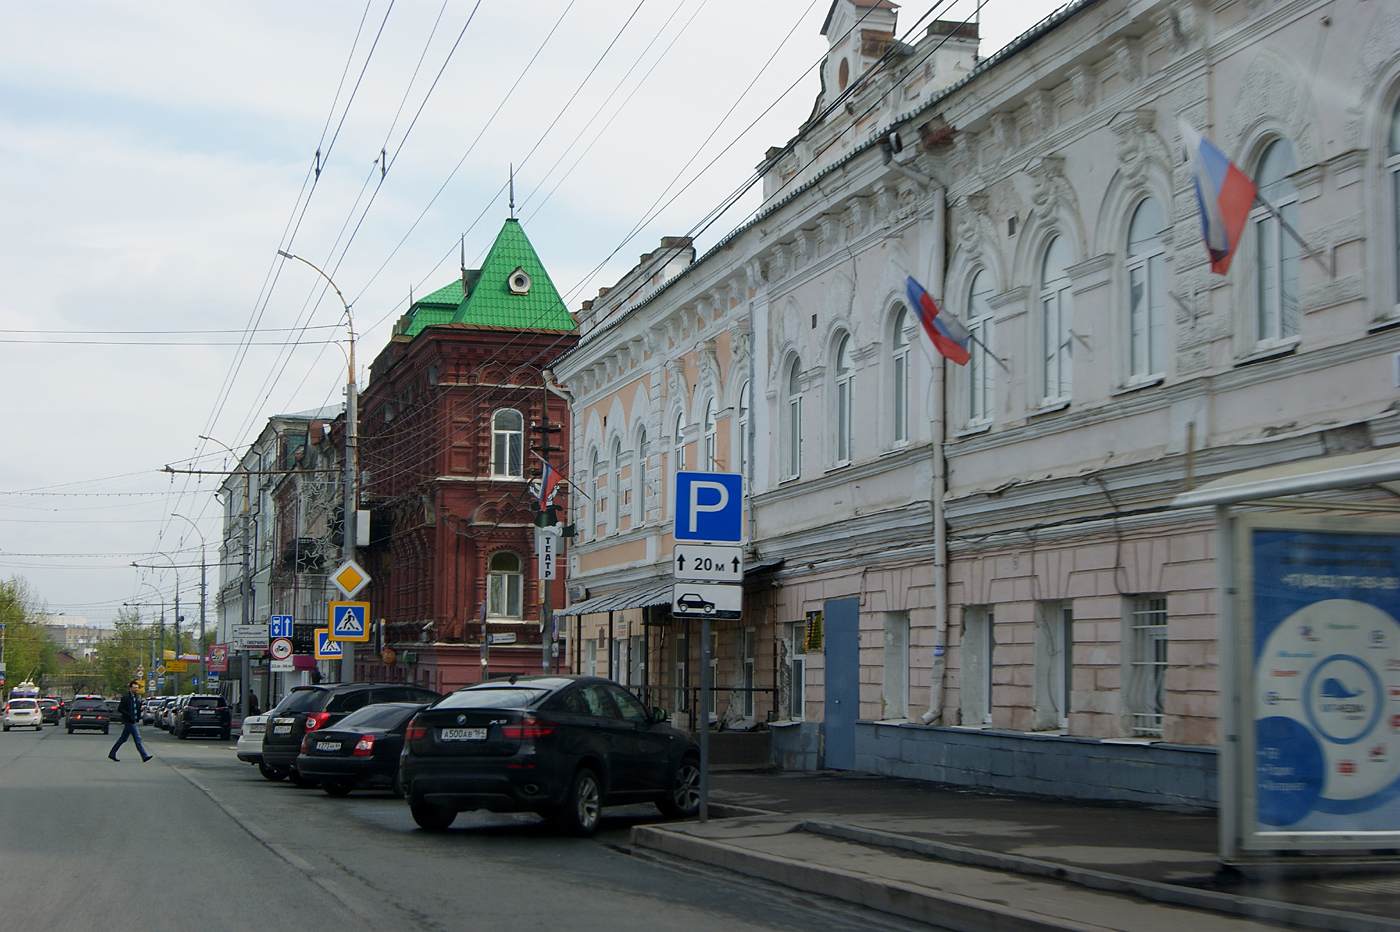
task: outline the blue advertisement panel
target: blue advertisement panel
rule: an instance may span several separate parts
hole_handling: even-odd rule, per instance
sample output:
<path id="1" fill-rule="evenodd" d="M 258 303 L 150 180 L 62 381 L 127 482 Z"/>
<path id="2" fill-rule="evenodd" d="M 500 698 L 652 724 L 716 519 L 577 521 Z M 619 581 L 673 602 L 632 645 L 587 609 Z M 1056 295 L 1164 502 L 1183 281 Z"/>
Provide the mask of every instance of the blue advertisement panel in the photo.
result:
<path id="1" fill-rule="evenodd" d="M 1252 829 L 1256 835 L 1304 837 L 1308 833 L 1338 834 L 1400 832 L 1400 621 L 1400 535 L 1291 528 L 1253 527 L 1248 538 L 1253 616 L 1250 630 L 1252 686 L 1245 708 L 1252 708 L 1254 749 Z"/>

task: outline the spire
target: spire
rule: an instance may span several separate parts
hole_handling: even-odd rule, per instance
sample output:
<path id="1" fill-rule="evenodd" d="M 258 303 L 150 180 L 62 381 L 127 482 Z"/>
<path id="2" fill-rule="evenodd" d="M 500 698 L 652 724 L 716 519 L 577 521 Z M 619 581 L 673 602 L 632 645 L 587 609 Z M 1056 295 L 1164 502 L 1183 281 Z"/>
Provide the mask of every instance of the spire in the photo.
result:
<path id="1" fill-rule="evenodd" d="M 509 173 L 509 199 L 510 219 L 515 220 L 515 215 L 514 186 L 513 181 L 513 163 L 511 163 Z"/>

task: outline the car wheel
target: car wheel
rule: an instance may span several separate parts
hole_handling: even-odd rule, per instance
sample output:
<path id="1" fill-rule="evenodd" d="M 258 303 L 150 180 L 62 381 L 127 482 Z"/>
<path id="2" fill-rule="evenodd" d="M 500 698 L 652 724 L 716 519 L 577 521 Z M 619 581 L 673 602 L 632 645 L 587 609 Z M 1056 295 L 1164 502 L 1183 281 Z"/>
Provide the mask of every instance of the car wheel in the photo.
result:
<path id="1" fill-rule="evenodd" d="M 220 732 L 220 740 L 227 742 L 231 739 L 231 731 L 227 729 Z"/>
<path id="2" fill-rule="evenodd" d="M 699 762 L 696 758 L 688 756 L 682 759 L 676 769 L 671 786 L 666 795 L 657 800 L 657 807 L 666 816 L 676 818 L 692 818 L 699 812 L 700 796 L 699 792 L 700 776 Z"/>
<path id="3" fill-rule="evenodd" d="M 439 832 L 447 830 L 455 819 L 458 812 L 447 807 L 428 803 L 419 799 L 414 799 L 410 804 L 412 816 L 416 824 L 425 831 L 434 832 Z"/>
<path id="4" fill-rule="evenodd" d="M 260 774 L 269 781 L 276 782 L 286 779 L 287 773 L 281 769 L 272 767 L 263 762 L 259 762 L 258 767 Z"/>
<path id="5" fill-rule="evenodd" d="M 601 786 L 596 774 L 591 768 L 581 767 L 575 774 L 565 801 L 555 816 L 556 821 L 570 833 L 581 836 L 590 836 L 596 832 L 601 816 Z"/>
<path id="6" fill-rule="evenodd" d="M 109 735 L 109 727 L 104 727 L 102 733 L 105 735 Z"/>
<path id="7" fill-rule="evenodd" d="M 354 787 L 354 781 L 349 779 L 338 779 L 334 780 L 321 780 L 323 792 L 333 797 L 341 797 L 348 796 Z"/>
<path id="8" fill-rule="evenodd" d="M 74 729 L 70 727 L 68 728 L 67 729 L 67 733 L 72 736 Z"/>
<path id="9" fill-rule="evenodd" d="M 3 731 L 6 732 L 10 731 L 10 727 L 12 727 L 8 725 L 4 725 L 3 727 Z"/>
<path id="10" fill-rule="evenodd" d="M 303 776 L 293 768 L 288 771 L 288 778 L 292 784 L 300 788 L 306 789 L 317 787 L 320 781 Z"/>

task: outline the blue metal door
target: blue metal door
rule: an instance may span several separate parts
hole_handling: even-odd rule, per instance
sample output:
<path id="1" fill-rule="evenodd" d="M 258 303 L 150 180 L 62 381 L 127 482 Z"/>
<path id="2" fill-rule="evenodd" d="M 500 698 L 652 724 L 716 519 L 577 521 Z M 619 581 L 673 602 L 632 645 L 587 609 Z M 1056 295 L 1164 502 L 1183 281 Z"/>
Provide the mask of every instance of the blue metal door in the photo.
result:
<path id="1" fill-rule="evenodd" d="M 825 766 L 834 769 L 855 770 L 855 725 L 859 709 L 859 597 L 826 601 L 824 606 L 825 650 Z"/>

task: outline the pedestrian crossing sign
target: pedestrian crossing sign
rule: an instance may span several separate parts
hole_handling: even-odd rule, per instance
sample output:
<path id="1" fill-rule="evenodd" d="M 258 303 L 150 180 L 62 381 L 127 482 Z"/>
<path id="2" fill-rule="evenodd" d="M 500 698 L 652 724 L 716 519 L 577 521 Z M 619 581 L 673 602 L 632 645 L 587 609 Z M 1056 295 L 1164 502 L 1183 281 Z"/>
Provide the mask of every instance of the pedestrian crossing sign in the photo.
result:
<path id="1" fill-rule="evenodd" d="M 369 640 L 369 631 L 367 622 L 369 602 L 330 602 L 329 607 L 329 639 L 337 641 L 365 642 Z"/>
<path id="2" fill-rule="evenodd" d="M 329 660 L 342 659 L 344 655 L 340 641 L 331 639 L 329 628 L 314 629 L 315 640 L 314 655 L 317 660 Z"/>

